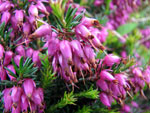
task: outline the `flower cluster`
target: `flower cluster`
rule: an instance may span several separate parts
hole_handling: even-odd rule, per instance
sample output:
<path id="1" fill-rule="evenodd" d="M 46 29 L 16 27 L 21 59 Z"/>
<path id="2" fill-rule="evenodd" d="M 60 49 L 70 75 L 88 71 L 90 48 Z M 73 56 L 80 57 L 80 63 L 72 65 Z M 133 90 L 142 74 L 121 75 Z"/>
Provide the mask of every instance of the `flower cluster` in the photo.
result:
<path id="1" fill-rule="evenodd" d="M 69 37 L 62 40 L 59 40 L 59 32 L 58 34 L 52 33 L 52 36 L 48 43 L 48 52 L 49 56 L 52 61 L 52 65 L 55 72 L 60 74 L 65 81 L 70 83 L 74 83 L 78 82 L 78 79 L 76 78 L 83 77 L 83 79 L 85 75 L 82 73 L 88 72 L 86 73 L 91 73 L 91 68 L 96 68 L 96 63 L 97 65 L 95 58 L 95 53 L 93 48 L 95 48 L 95 50 L 101 49 L 103 50 L 105 49 L 103 45 L 101 44 L 104 42 L 107 35 L 107 31 L 103 28 L 102 30 L 92 27 L 99 24 L 97 20 L 95 19 L 84 17 L 81 22 L 80 24 L 75 27 L 75 38 L 77 39 L 73 39 Z"/>
<path id="2" fill-rule="evenodd" d="M 16 78 L 10 75 L 10 73 L 3 67 L 6 67 L 11 70 L 15 75 L 16 73 L 16 72 L 13 65 L 12 64 L 11 60 L 14 59 L 14 61 L 17 65 L 19 68 L 19 65 L 21 57 L 28 58 L 26 57 L 32 58 L 32 61 L 36 64 L 34 65 L 40 67 L 41 63 L 39 56 L 39 52 L 40 53 L 38 50 L 34 50 L 31 48 L 27 48 L 26 51 L 22 45 L 18 46 L 15 50 L 15 52 L 9 51 L 5 51 L 3 46 L 1 44 L 0 46 L 1 51 L 0 56 L 1 56 L 0 61 L 1 62 L 0 69 L 0 79 L 2 80 L 6 80 L 7 78 L 7 74 L 10 80 L 12 80 L 16 79 Z"/>
<path id="3" fill-rule="evenodd" d="M 126 23 L 130 15 L 137 7 L 141 5 L 141 4 L 140 0 L 112 0 L 112 2 L 110 4 L 110 8 L 115 11 L 113 13 L 109 15 L 109 22 L 107 23 L 107 27 L 110 29 L 116 29 L 121 25 Z"/>
<path id="4" fill-rule="evenodd" d="M 7 88 L 3 90 L 3 95 L 5 112 L 9 112 L 11 111 L 13 113 L 28 112 L 28 108 L 29 110 L 29 107 L 31 112 L 35 112 L 37 111 L 42 113 L 44 109 L 44 98 L 43 89 L 41 88 L 36 88 L 36 86 L 35 82 L 31 79 L 25 79 L 19 82 L 21 83 L 17 86 L 13 86 L 12 88 Z"/>

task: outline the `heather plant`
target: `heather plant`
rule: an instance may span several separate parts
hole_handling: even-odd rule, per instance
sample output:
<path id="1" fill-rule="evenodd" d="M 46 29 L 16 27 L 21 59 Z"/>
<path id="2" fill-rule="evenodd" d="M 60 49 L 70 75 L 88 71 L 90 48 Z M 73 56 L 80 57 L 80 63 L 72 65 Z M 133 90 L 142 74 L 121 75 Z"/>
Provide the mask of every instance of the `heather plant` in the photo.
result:
<path id="1" fill-rule="evenodd" d="M 149 18 L 145 17 L 149 14 L 149 0 L 102 0 L 50 0 L 0 0 L 0 86 L 0 111 L 6 113 L 88 113 L 98 113 L 119 112 L 123 113 L 134 112 L 146 112 L 150 110 L 149 104 L 150 73 L 150 69 L 149 30 Z"/>

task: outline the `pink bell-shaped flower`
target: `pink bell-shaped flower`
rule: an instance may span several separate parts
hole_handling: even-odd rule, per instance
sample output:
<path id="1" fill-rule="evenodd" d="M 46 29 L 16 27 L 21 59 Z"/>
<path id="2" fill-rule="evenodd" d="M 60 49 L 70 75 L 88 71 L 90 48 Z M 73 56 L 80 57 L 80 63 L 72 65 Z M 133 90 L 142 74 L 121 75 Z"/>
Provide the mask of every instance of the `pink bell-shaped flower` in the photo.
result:
<path id="1" fill-rule="evenodd" d="M 24 56 L 25 58 L 25 50 L 23 46 L 21 45 L 19 46 L 14 50 L 21 56 Z"/>
<path id="2" fill-rule="evenodd" d="M 4 92 L 2 92 L 4 96 L 3 95 L 4 100 L 4 104 L 5 112 L 11 111 L 10 110 L 12 106 L 12 99 L 10 93 L 11 95 L 11 88 L 7 88 L 2 91 Z"/>
<path id="3" fill-rule="evenodd" d="M 104 63 L 108 66 L 111 66 L 116 63 L 118 64 L 120 61 L 120 57 L 116 56 L 112 54 L 108 54 L 110 55 L 106 55 L 104 59 Z"/>
<path id="4" fill-rule="evenodd" d="M 3 57 L 4 53 L 4 48 L 0 43 L 0 61 Z"/>
<path id="5" fill-rule="evenodd" d="M 35 87 L 35 82 L 31 79 L 25 79 L 24 83 L 23 84 L 24 91 L 27 97 L 30 98 L 31 98 L 31 97 L 36 86 Z"/>
<path id="6" fill-rule="evenodd" d="M 28 108 L 29 104 L 28 106 L 28 101 L 26 95 L 24 93 L 21 97 L 21 108 L 22 112 L 27 112 Z"/>
<path id="7" fill-rule="evenodd" d="M 11 51 L 7 51 L 5 52 L 4 65 L 8 65 L 10 63 L 13 56 L 13 52 Z"/>
<path id="8" fill-rule="evenodd" d="M 13 65 L 8 65 L 7 68 L 11 70 L 15 75 L 16 73 L 16 72 Z M 10 79 L 10 80 L 17 79 L 8 73 L 10 72 L 6 70 L 7 73 Z"/>
<path id="9" fill-rule="evenodd" d="M 70 45 L 68 41 L 66 40 L 64 40 L 60 42 L 60 50 L 63 56 L 68 62 L 69 64 L 72 63 L 72 53 Z"/>
<path id="10" fill-rule="evenodd" d="M 2 80 L 6 80 L 6 73 L 5 69 L 1 66 L 0 67 L 0 79 Z"/>
<path id="11" fill-rule="evenodd" d="M 45 25 L 42 25 L 37 29 L 36 30 L 32 35 L 32 36 L 37 37 L 42 37 L 47 35 L 51 35 L 51 26 L 47 24 L 43 24 Z"/>
<path id="12" fill-rule="evenodd" d="M 100 93 L 99 97 L 100 95 L 100 100 L 105 106 L 110 107 L 111 107 L 111 103 L 107 94 L 102 92 L 103 93 Z"/>
<path id="13" fill-rule="evenodd" d="M 30 16 L 31 15 L 37 17 L 38 17 L 38 10 L 36 6 L 37 5 L 30 5 L 28 12 Z"/>
<path id="14" fill-rule="evenodd" d="M 26 51 L 26 56 L 30 58 L 32 58 L 32 57 L 34 50 L 32 48 L 28 48 Z"/>
<path id="15" fill-rule="evenodd" d="M 105 70 L 102 70 L 100 74 L 100 78 L 104 80 L 110 81 L 114 81 L 115 79 L 112 74 L 111 74 Z"/>

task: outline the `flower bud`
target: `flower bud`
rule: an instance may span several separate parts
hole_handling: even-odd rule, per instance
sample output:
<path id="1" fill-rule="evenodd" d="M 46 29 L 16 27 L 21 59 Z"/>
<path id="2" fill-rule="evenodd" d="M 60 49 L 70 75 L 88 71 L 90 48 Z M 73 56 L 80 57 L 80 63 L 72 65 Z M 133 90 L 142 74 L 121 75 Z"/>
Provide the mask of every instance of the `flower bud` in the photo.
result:
<path id="1" fill-rule="evenodd" d="M 14 60 L 15 64 L 19 67 L 21 56 L 20 55 L 16 55 L 14 58 Z"/>
<path id="2" fill-rule="evenodd" d="M 102 70 L 100 74 L 100 78 L 104 80 L 112 81 L 116 79 L 112 76 L 114 75 L 112 75 L 108 72 L 106 70 Z"/>
<path id="3" fill-rule="evenodd" d="M 18 29 L 17 21 L 16 20 L 15 16 L 12 16 L 11 19 L 11 24 L 14 31 L 17 31 Z"/>
<path id="4" fill-rule="evenodd" d="M 122 86 L 126 86 L 127 82 L 126 83 L 127 76 L 126 76 L 123 74 L 115 74 L 115 78 L 118 80 L 119 84 L 124 85 Z"/>
<path id="5" fill-rule="evenodd" d="M 4 53 L 4 48 L 0 43 L 0 61 L 3 57 Z"/>
<path id="6" fill-rule="evenodd" d="M 23 10 L 15 10 L 15 17 L 18 24 L 22 24 L 23 23 L 24 15 Z"/>
<path id="7" fill-rule="evenodd" d="M 84 17 L 82 20 L 82 24 L 88 27 L 95 25 L 99 25 L 99 24 L 98 20 L 97 20 L 93 18 Z"/>
<path id="8" fill-rule="evenodd" d="M 27 112 L 28 108 L 29 104 L 28 106 L 28 101 L 26 95 L 24 93 L 21 97 L 21 108 L 22 112 Z"/>
<path id="9" fill-rule="evenodd" d="M 72 40 L 70 44 L 72 49 L 80 58 L 84 58 L 84 53 L 82 47 L 81 49 L 81 45 L 79 41 L 77 40 L 73 40 L 73 42 Z"/>
<path id="10" fill-rule="evenodd" d="M 111 107 L 111 102 L 110 104 L 109 98 L 106 94 L 102 92 L 103 93 L 100 93 L 99 97 L 100 95 L 100 100 L 105 106 L 110 107 Z"/>
<path id="11" fill-rule="evenodd" d="M 30 5 L 28 12 L 30 16 L 31 15 L 37 17 L 38 17 L 38 10 L 36 6 L 34 5 Z"/>
<path id="12" fill-rule="evenodd" d="M 21 45 L 19 46 L 14 50 L 21 56 L 24 56 L 25 58 L 25 50 L 23 46 Z"/>
<path id="13" fill-rule="evenodd" d="M 25 36 L 29 35 L 31 31 L 31 27 L 29 23 L 27 22 L 26 21 L 23 25 L 23 32 L 25 35 Z"/>
<path id="14" fill-rule="evenodd" d="M 32 57 L 34 50 L 32 48 L 28 48 L 26 51 L 26 56 L 30 58 L 32 58 Z"/>
<path id="15" fill-rule="evenodd" d="M 50 56 L 54 56 L 55 54 L 59 49 L 59 45 L 60 41 L 56 38 L 53 38 L 49 40 L 48 45 L 48 55 Z M 55 48 L 54 49 L 54 47 L 55 47 Z"/>
<path id="16" fill-rule="evenodd" d="M 108 66 L 111 66 L 116 63 L 118 64 L 120 62 L 120 58 L 119 57 L 112 54 L 108 54 L 110 55 L 106 55 L 104 59 L 104 63 Z"/>
<path id="17" fill-rule="evenodd" d="M 38 88 L 39 89 L 34 90 L 33 92 L 32 99 L 35 104 L 36 102 L 36 104 L 41 106 L 44 98 L 43 95 L 43 90 L 42 90 Z"/>
<path id="18" fill-rule="evenodd" d="M 34 81 L 31 79 L 25 79 L 25 80 L 23 84 L 24 91 L 27 97 L 30 98 L 31 98 L 31 97 L 36 86 Z"/>
<path id="19" fill-rule="evenodd" d="M 142 74 L 141 70 L 138 68 L 134 68 L 132 71 L 135 76 L 139 77 L 143 77 Z"/>
<path id="20" fill-rule="evenodd" d="M 32 36 L 37 37 L 42 37 L 46 35 L 51 35 L 51 26 L 47 24 L 43 24 L 45 25 L 42 25 L 37 29 L 36 30 L 32 35 Z"/>
<path id="21" fill-rule="evenodd" d="M 83 50 L 84 50 L 85 55 L 89 61 L 90 62 L 93 64 L 95 64 L 95 55 L 94 51 L 91 47 L 87 46 L 84 46 Z"/>
<path id="22" fill-rule="evenodd" d="M 33 53 L 32 59 L 33 61 L 36 65 L 36 66 L 40 67 L 41 66 L 41 62 L 39 57 L 39 53 L 41 53 L 37 50 L 33 52 Z"/>
<path id="23" fill-rule="evenodd" d="M 129 113 L 131 110 L 130 106 L 129 106 L 125 104 L 122 108 L 121 111 L 127 113 Z"/>
<path id="24" fill-rule="evenodd" d="M 1 19 L 1 23 L 5 22 L 5 26 L 7 24 L 10 19 L 11 15 L 8 11 L 4 12 L 3 13 Z"/>
<path id="25" fill-rule="evenodd" d="M 4 92 L 2 92 L 4 96 L 3 95 L 4 100 L 4 104 L 5 112 L 11 111 L 10 110 L 12 106 L 12 99 L 10 93 L 11 95 L 11 88 L 7 88 L 2 91 Z"/>
<path id="26" fill-rule="evenodd" d="M 16 73 L 16 72 L 13 65 L 8 65 L 7 68 L 11 70 L 15 75 Z M 8 70 L 6 70 L 7 73 L 10 79 L 10 80 L 17 79 L 11 75 L 10 75 Z"/>
<path id="27" fill-rule="evenodd" d="M 21 111 L 20 101 L 17 106 L 13 107 L 12 108 L 12 112 L 10 113 L 20 113 Z"/>
<path id="28" fill-rule="evenodd" d="M 14 86 L 12 89 L 11 96 L 13 103 L 17 104 L 19 102 L 21 98 L 22 90 L 22 89 L 23 88 L 19 87 Z M 17 106 L 18 106 L 19 105 L 17 105 Z"/>
<path id="29" fill-rule="evenodd" d="M 99 79 L 96 83 L 96 85 L 104 91 L 108 91 L 109 88 L 108 87 L 107 82 L 103 81 L 105 80 Z"/>
<path id="30" fill-rule="evenodd" d="M 98 7 L 99 6 L 103 4 L 104 2 L 104 0 L 95 0 L 94 3 L 94 5 Z"/>
<path id="31" fill-rule="evenodd" d="M 41 1 L 37 1 L 37 4 L 36 5 L 39 10 L 43 13 L 47 15 L 49 15 L 49 14 L 46 8 L 42 2 Z"/>
<path id="32" fill-rule="evenodd" d="M 5 66 L 9 64 L 10 63 L 13 56 L 13 52 L 11 51 L 6 51 L 5 53 L 4 64 Z"/>
<path id="33" fill-rule="evenodd" d="M 1 66 L 0 67 L 0 79 L 2 80 L 6 80 L 6 73 L 5 69 Z"/>
<path id="34" fill-rule="evenodd" d="M 78 24 L 80 25 L 76 26 L 76 30 L 75 30 L 77 34 L 78 34 L 87 39 L 92 39 L 93 37 L 90 32 L 87 28 L 86 26 L 85 28 L 85 26 L 81 24 L 82 25 Z"/>
<path id="35" fill-rule="evenodd" d="M 64 40 L 60 42 L 60 50 L 63 56 L 68 62 L 69 64 L 72 63 L 72 53 L 70 45 L 68 41 L 66 40 Z"/>
<path id="36" fill-rule="evenodd" d="M 10 8 L 14 6 L 8 1 L 1 3 L 0 6 L 0 12 L 3 12 L 10 9 Z"/>

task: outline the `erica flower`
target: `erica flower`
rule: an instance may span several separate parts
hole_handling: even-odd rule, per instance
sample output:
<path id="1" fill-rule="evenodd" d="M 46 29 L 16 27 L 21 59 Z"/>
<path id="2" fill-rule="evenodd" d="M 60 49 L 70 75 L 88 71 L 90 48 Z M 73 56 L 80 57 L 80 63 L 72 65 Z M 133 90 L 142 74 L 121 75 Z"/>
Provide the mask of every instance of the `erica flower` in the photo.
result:
<path id="1" fill-rule="evenodd" d="M 119 64 L 120 60 L 120 58 L 119 57 L 112 54 L 108 54 L 110 55 L 106 55 L 104 59 L 104 63 L 108 66 L 111 66 L 116 63 Z"/>
<path id="2" fill-rule="evenodd" d="M 24 91 L 27 97 L 30 98 L 31 98 L 33 92 L 35 88 L 35 82 L 31 79 L 25 79 L 24 83 L 23 84 Z"/>
<path id="3" fill-rule="evenodd" d="M 115 79 L 112 74 L 111 74 L 105 70 L 102 70 L 100 74 L 100 78 L 104 80 L 112 81 L 116 80 Z"/>

